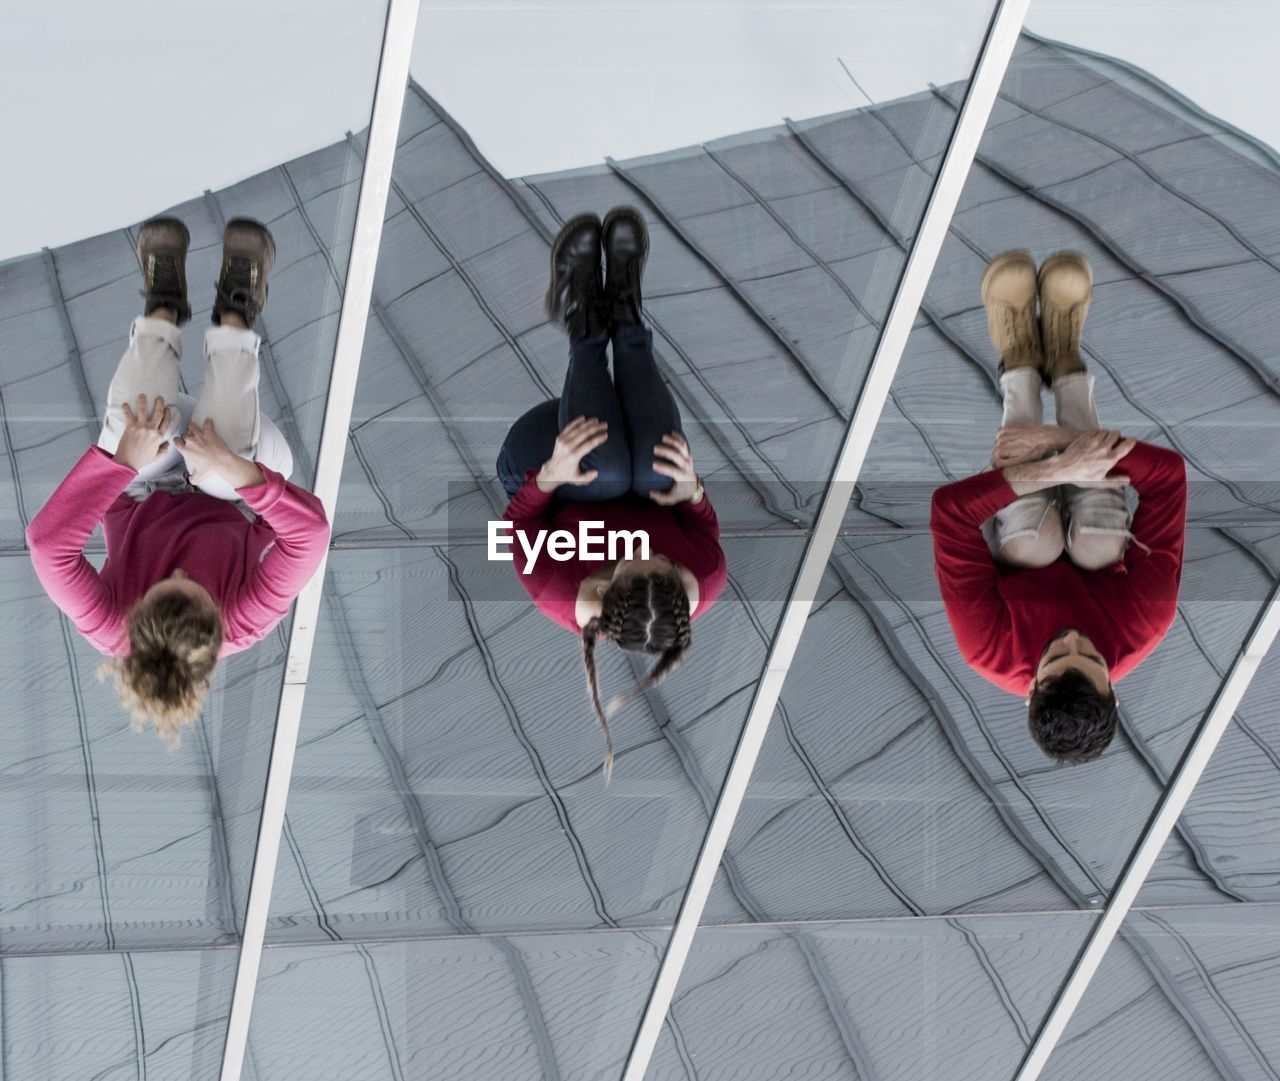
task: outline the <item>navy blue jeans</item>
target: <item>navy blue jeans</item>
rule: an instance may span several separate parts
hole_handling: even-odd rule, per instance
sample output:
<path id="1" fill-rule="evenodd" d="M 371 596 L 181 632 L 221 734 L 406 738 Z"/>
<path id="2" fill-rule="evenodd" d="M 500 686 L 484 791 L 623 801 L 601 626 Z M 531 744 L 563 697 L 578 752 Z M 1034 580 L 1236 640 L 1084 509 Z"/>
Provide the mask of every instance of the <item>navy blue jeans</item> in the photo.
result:
<path id="1" fill-rule="evenodd" d="M 518 419 L 510 429 L 499 454 L 495 470 L 509 497 L 522 486 L 526 469 L 538 468 L 552 456 L 557 435 L 568 422 L 579 416 L 604 420 L 608 425 L 608 440 L 583 458 L 582 469 L 600 471 L 588 485 L 561 485 L 553 495 L 563 501 L 599 502 L 620 499 L 630 491 L 641 496 L 671 488 L 675 481 L 653 470 L 654 449 L 663 434 L 683 432 L 678 407 L 658 372 L 652 353 L 652 332 L 638 324 L 616 328 L 613 335 L 613 379 L 608 372 L 608 333 L 582 339 L 570 348 L 568 371 L 561 396 L 535 406 Z"/>

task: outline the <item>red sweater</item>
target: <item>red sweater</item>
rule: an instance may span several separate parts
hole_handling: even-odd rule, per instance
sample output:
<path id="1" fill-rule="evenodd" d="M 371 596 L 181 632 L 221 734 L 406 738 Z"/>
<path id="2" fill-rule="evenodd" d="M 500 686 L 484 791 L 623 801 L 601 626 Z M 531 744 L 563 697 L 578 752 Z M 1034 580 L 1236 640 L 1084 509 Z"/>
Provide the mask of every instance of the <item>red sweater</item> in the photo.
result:
<path id="1" fill-rule="evenodd" d="M 1131 542 L 1122 561 L 1096 573 L 1079 569 L 1064 553 L 1055 563 L 1037 570 L 996 563 L 978 527 L 1018 497 L 999 471 L 985 472 L 940 488 L 933 495 L 931 521 L 937 574 L 945 607 L 962 656 L 978 673 L 1008 692 L 1026 696 L 1045 645 L 1061 630 L 1073 626 L 1091 639 L 1108 665 L 1112 683 L 1124 677 L 1153 651 L 1175 618 L 1183 555 L 1187 488 L 1184 459 L 1173 451 L 1140 442 L 1114 468 L 1129 476 L 1140 500 L 1130 531 L 1152 551 L 1148 554 Z"/>
<path id="2" fill-rule="evenodd" d="M 697 504 L 683 502 L 669 507 L 638 497 L 604 503 L 559 502 L 539 489 L 533 479 L 537 470 L 531 469 L 506 509 L 506 518 L 515 528 L 531 535 L 540 530 L 566 529 L 576 536 L 580 521 L 602 521 L 606 530 L 645 530 L 649 537 L 650 555 L 663 555 L 692 572 L 699 584 L 699 600 L 691 620 L 704 615 L 724 589 L 727 576 L 726 560 L 719 544 L 719 523 L 707 495 Z M 577 559 L 560 562 L 550 559 L 543 549 L 529 574 L 522 573 L 525 557 L 517 541 L 513 548 L 516 572 L 537 607 L 551 619 L 578 635 L 582 632 L 574 615 L 580 582 L 600 569 L 600 562 Z"/>
<path id="3" fill-rule="evenodd" d="M 234 504 L 199 492 L 175 494 L 156 491 L 139 503 L 123 493 L 136 472 L 95 446 L 85 453 L 26 529 L 26 538 L 38 578 L 53 601 L 100 652 L 110 655 L 128 654 L 127 617 L 132 606 L 150 587 L 179 567 L 209 592 L 221 609 L 225 637 L 219 656 L 240 652 L 267 635 L 284 618 L 290 604 L 324 557 L 330 529 L 320 500 L 257 462 L 266 482 L 236 492 L 259 517 L 251 523 Z M 104 528 L 107 556 L 100 573 L 84 558 L 83 547 L 100 520 Z"/>

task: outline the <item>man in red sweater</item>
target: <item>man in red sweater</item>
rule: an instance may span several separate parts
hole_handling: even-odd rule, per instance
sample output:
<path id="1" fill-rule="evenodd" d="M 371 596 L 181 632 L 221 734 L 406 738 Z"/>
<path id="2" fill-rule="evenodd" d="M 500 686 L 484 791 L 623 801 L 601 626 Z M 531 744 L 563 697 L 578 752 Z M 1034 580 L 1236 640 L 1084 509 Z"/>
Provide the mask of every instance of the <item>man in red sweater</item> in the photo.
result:
<path id="1" fill-rule="evenodd" d="M 139 726 L 149 720 L 172 744 L 199 713 L 219 657 L 246 649 L 278 624 L 325 554 L 330 529 L 320 500 L 286 480 L 293 464 L 290 449 L 278 429 L 258 411 L 259 337 L 251 328 L 264 303 L 275 250 L 269 231 L 259 223 L 237 218 L 227 225 L 210 329 L 205 333 L 206 370 L 198 401 L 178 392 L 181 324 L 190 318 L 185 271 L 189 231 L 175 218 L 149 220 L 139 232 L 138 254 L 144 277 L 145 314 L 132 322 L 130 341 L 110 384 L 105 421 L 97 446 L 87 450 L 25 531 L 36 574 L 53 601 L 98 650 L 114 659 L 103 670 L 115 675 L 120 698 Z M 85 559 L 82 548 L 101 521 L 108 555 L 99 572 Z"/>
<path id="2" fill-rule="evenodd" d="M 1038 270 L 1028 251 L 1011 251 L 994 258 L 983 276 L 981 291 L 991 337 L 999 352 L 1004 414 L 988 471 L 936 490 L 930 519 L 940 591 L 961 653 L 971 666 L 1000 688 L 1027 698 L 1030 733 L 1047 755 L 1068 764 L 1099 757 L 1112 738 L 1118 721 L 1114 685 L 1152 652 L 1174 620 L 1182 565 L 1186 503 L 1185 463 L 1179 454 L 1100 428 L 1092 397 L 1092 381 L 1080 353 L 1080 337 L 1091 296 L 1092 275 L 1085 257 L 1073 251 L 1051 255 Z M 1044 383 L 1054 390 L 1057 425 L 1044 425 L 1039 395 Z M 1138 508 L 1131 516 L 1125 501 L 1126 485 L 1137 492 Z"/>

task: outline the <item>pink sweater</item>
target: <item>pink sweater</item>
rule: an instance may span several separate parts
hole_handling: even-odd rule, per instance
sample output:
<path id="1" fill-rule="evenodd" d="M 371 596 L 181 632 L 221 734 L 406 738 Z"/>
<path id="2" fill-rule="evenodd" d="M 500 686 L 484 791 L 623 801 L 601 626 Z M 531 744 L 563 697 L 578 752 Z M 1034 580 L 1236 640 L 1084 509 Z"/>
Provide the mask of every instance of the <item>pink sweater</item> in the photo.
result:
<path id="1" fill-rule="evenodd" d="M 234 504 L 199 492 L 173 494 L 156 491 L 139 503 L 123 493 L 137 473 L 95 446 L 85 453 L 29 525 L 25 534 L 37 575 L 52 600 L 101 653 L 119 656 L 129 653 L 126 620 L 131 607 L 150 587 L 179 568 L 208 591 L 221 608 L 225 639 L 219 656 L 240 652 L 267 635 L 284 618 L 291 603 L 324 557 L 330 529 L 320 500 L 257 462 L 266 482 L 236 492 L 259 517 L 251 523 Z M 84 546 L 100 520 L 104 528 L 107 556 L 100 573 L 83 557 Z"/>

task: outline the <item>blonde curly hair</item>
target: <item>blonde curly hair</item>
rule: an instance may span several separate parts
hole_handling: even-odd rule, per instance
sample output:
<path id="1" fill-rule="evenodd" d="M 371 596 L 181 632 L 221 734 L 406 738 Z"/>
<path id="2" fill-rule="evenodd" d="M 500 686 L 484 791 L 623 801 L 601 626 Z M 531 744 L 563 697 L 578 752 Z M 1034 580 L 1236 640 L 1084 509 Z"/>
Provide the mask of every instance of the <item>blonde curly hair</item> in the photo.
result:
<path id="1" fill-rule="evenodd" d="M 97 670 L 99 682 L 112 677 L 121 705 L 131 713 L 133 731 L 144 731 L 149 721 L 172 749 L 180 744 L 182 727 L 193 726 L 210 688 L 224 634 L 221 613 L 182 594 L 167 593 L 134 607 L 128 619 L 130 654 L 105 660 Z"/>

